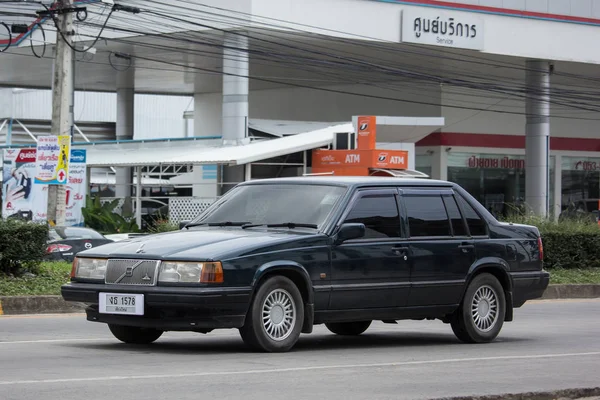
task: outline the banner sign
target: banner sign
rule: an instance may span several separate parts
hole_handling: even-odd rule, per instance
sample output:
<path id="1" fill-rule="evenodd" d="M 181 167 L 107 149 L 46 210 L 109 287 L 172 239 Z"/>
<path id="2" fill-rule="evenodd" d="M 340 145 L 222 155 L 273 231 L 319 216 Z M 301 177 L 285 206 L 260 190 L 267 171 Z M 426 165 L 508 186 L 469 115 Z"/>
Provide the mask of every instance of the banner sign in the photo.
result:
<path id="1" fill-rule="evenodd" d="M 36 166 L 38 158 L 36 149 L 9 149 L 3 151 L 2 208 L 2 218 L 22 218 L 37 222 L 47 221 L 47 214 L 48 184 L 35 184 L 34 180 L 37 170 Z M 81 208 L 85 206 L 85 199 L 87 186 L 86 169 L 86 150 L 70 150 L 71 158 L 64 164 L 71 164 L 70 171 L 66 185 L 66 226 L 83 226 Z"/>
<path id="2" fill-rule="evenodd" d="M 357 149 L 362 150 L 372 150 L 376 148 L 376 116 L 359 116 L 357 119 L 357 125 L 356 129 L 357 133 Z"/>
<path id="3" fill-rule="evenodd" d="M 68 134 L 61 136 L 46 136 L 38 137 L 37 148 L 35 182 L 37 184 L 67 184 L 69 172 L 69 159 L 71 138 Z"/>

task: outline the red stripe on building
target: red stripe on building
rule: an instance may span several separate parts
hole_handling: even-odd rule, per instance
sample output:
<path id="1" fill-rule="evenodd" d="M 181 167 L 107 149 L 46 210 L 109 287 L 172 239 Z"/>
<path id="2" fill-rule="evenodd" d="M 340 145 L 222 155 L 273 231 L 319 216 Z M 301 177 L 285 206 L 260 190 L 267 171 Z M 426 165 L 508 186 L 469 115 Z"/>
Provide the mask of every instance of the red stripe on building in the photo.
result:
<path id="1" fill-rule="evenodd" d="M 467 147 L 525 149 L 525 136 L 521 135 L 478 134 L 470 133 L 436 132 L 429 135 L 416 143 L 416 146 L 422 147 L 429 146 L 448 146 Z M 550 146 L 551 150 L 571 151 L 600 151 L 600 139 L 554 137 L 550 136 Z"/>
<path id="2" fill-rule="evenodd" d="M 452 8 L 469 11 L 476 11 L 494 14 L 501 14 L 542 19 L 549 19 L 553 20 L 595 24 L 600 24 L 600 19 L 573 16 L 557 14 L 545 13 L 511 9 L 495 7 L 476 5 L 435 0 L 383 0 L 389 2 L 420 5 L 427 5 L 437 7 Z"/>

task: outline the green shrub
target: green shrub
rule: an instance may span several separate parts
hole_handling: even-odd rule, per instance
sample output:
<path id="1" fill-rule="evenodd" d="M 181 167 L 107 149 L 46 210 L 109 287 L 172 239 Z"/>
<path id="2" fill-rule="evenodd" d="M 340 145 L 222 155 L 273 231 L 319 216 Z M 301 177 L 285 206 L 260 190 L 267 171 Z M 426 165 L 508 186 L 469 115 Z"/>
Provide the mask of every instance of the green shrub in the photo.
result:
<path id="1" fill-rule="evenodd" d="M 126 212 L 120 215 L 114 211 L 118 204 L 118 199 L 102 204 L 99 195 L 93 198 L 86 196 L 86 206 L 82 208 L 82 213 L 86 226 L 95 230 L 103 234 L 126 233 L 136 233 L 141 232 L 132 213 Z"/>
<path id="2" fill-rule="evenodd" d="M 37 265 L 41 262 L 46 253 L 46 246 L 49 228 L 46 224 L 30 223 L 12 220 L 0 220 L 0 273 L 8 275 L 20 275 L 27 269 L 34 270 Z"/>
<path id="3" fill-rule="evenodd" d="M 568 219 L 557 222 L 548 219 L 527 215 L 515 214 L 503 219 L 504 221 L 522 224 L 534 225 L 540 230 L 544 247 L 544 267 L 548 269 L 583 269 L 595 267 L 600 267 L 600 227 L 594 222 L 586 218 L 580 220 L 576 219 Z"/>
<path id="4" fill-rule="evenodd" d="M 174 231 L 179 230 L 179 224 L 174 223 L 167 220 L 159 220 L 153 223 L 155 224 L 147 230 L 151 233 L 160 233 Z"/>

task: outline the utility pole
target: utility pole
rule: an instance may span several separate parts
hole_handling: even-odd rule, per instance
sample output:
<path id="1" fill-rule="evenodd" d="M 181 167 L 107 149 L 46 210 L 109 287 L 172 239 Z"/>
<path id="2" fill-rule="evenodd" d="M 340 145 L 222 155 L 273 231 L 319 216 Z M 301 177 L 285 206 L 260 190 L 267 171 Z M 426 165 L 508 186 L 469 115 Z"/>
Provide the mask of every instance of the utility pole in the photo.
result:
<path id="1" fill-rule="evenodd" d="M 70 0 L 57 0 L 58 7 L 55 19 L 62 35 L 57 32 L 56 45 L 56 50 L 54 62 L 52 102 L 52 113 L 51 132 L 53 136 L 72 135 L 74 120 L 74 106 L 73 102 L 74 96 L 74 53 L 71 47 L 73 43 L 73 13 L 68 10 L 72 5 Z M 50 184 L 48 188 L 47 220 L 50 225 L 64 225 L 66 214 L 66 185 Z"/>

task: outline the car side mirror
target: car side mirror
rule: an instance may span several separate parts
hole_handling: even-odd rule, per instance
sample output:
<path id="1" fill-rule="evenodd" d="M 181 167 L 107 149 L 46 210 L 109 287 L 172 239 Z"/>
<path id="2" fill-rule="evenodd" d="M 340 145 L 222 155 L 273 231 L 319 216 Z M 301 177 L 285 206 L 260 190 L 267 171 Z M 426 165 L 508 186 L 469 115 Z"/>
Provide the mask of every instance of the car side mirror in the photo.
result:
<path id="1" fill-rule="evenodd" d="M 181 221 L 179 224 L 179 229 L 181 230 L 192 221 L 187 220 L 185 221 Z"/>
<path id="2" fill-rule="evenodd" d="M 364 224 L 360 223 L 346 223 L 341 225 L 337 235 L 336 240 L 339 243 L 349 240 L 363 238 L 366 232 L 366 228 Z"/>

